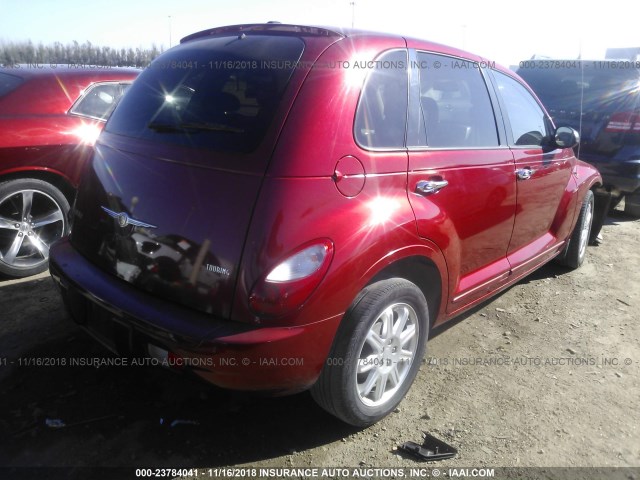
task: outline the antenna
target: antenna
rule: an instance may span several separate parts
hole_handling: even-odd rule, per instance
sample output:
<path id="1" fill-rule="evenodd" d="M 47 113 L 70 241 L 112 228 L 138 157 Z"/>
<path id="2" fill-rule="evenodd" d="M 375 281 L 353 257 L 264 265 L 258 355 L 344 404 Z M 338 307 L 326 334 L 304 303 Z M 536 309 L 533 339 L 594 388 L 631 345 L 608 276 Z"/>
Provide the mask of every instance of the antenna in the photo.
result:
<path id="1" fill-rule="evenodd" d="M 355 1 L 351 1 L 350 4 L 350 5 L 352 8 L 352 16 L 351 27 L 354 28 L 355 22 Z"/>
<path id="2" fill-rule="evenodd" d="M 467 28 L 467 27 L 466 23 L 465 25 L 464 23 L 462 26 L 462 48 L 465 49 L 466 49 Z"/>

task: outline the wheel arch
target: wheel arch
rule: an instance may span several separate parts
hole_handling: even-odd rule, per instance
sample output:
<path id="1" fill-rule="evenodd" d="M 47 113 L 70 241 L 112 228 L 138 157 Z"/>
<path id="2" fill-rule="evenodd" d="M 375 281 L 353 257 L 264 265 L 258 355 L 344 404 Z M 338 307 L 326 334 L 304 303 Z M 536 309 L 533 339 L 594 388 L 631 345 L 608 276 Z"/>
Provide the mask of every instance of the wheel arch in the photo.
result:
<path id="1" fill-rule="evenodd" d="M 57 188 L 65 197 L 70 205 L 72 205 L 74 200 L 76 190 L 70 180 L 61 173 L 50 169 L 22 169 L 20 170 L 0 174 L 0 183 L 18 179 L 34 179 L 46 182 Z"/>
<path id="2" fill-rule="evenodd" d="M 397 259 L 386 265 L 372 276 L 366 284 L 365 287 L 376 282 L 392 278 L 403 278 L 415 284 L 422 292 L 427 302 L 429 314 L 430 327 L 432 327 L 436 321 L 442 308 L 442 299 L 446 297 L 446 277 L 433 259 L 423 255 L 419 255 L 414 253 Z"/>

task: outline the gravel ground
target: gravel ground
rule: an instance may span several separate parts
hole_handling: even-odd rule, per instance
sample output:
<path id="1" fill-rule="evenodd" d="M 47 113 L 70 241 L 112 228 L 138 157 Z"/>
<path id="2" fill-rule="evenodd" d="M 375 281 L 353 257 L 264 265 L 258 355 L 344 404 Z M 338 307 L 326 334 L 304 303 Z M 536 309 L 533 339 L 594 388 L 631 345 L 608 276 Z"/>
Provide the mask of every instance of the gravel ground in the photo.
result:
<path id="1" fill-rule="evenodd" d="M 110 354 L 68 320 L 51 279 L 45 274 L 20 281 L 0 280 L 0 465 L 0 477 L 26 478 L 32 472 L 23 467 L 125 467 L 133 478 L 134 467 L 169 468 L 288 468 L 331 467 L 370 469 L 404 467 L 453 469 L 457 468 L 540 467 L 636 467 L 619 472 L 622 478 L 640 478 L 640 222 L 616 213 L 604 226 L 604 244 L 589 248 L 584 267 L 572 272 L 551 263 L 500 295 L 434 333 L 415 384 L 396 412 L 372 427 L 361 430 L 344 425 L 318 408 L 307 393 L 285 398 L 267 398 L 223 391 L 155 367 L 107 367 L 59 365 L 72 358 L 110 358 Z M 434 464 L 419 462 L 397 451 L 397 446 L 409 440 L 420 443 L 425 430 L 458 449 L 457 457 Z M 45 470 L 49 479 L 54 472 L 72 476 L 73 470 Z M 110 469 L 104 478 L 125 478 Z M 530 478 L 541 477 L 541 470 L 530 470 Z M 98 478 L 78 470 L 80 478 Z M 34 365 L 35 358 L 49 365 Z"/>

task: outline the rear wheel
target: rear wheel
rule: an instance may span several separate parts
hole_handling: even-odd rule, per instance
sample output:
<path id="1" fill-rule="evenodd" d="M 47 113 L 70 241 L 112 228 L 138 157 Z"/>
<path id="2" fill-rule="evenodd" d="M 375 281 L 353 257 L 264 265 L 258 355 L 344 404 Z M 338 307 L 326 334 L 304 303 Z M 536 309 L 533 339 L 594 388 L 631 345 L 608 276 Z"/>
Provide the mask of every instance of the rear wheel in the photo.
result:
<path id="1" fill-rule="evenodd" d="M 24 277 L 40 273 L 48 268 L 49 250 L 50 245 L 67 233 L 67 216 L 70 208 L 67 199 L 58 189 L 46 182 L 34 179 L 17 179 L 0 183 L 0 272 L 13 277 Z"/>
<path id="2" fill-rule="evenodd" d="M 311 391 L 313 397 L 321 407 L 346 422 L 356 426 L 369 426 L 393 411 L 406 394 L 414 380 L 424 355 L 428 335 L 429 321 L 427 305 L 424 295 L 414 284 L 403 279 L 396 278 L 378 282 L 366 287 L 347 313 L 338 332 L 330 355 L 316 384 Z"/>
<path id="3" fill-rule="evenodd" d="M 586 248 L 591 236 L 591 229 L 593 220 L 594 204 L 594 197 L 593 192 L 589 190 L 585 195 L 576 225 L 569 239 L 562 256 L 558 259 L 559 263 L 574 269 L 580 267 L 584 261 L 586 254 Z"/>

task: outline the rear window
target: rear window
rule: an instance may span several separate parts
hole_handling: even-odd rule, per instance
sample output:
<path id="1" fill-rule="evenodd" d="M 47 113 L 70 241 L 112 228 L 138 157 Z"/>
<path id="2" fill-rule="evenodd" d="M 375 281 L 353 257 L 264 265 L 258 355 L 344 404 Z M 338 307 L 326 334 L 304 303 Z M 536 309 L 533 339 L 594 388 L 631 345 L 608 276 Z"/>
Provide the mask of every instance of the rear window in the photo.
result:
<path id="1" fill-rule="evenodd" d="M 20 77 L 4 73 L 0 73 L 0 97 L 4 96 L 14 90 L 25 81 Z"/>
<path id="2" fill-rule="evenodd" d="M 250 152 L 257 147 L 271 123 L 280 99 L 303 52 L 304 44 L 300 38 L 286 36 L 242 35 L 192 41 L 180 46 L 159 57 L 138 78 L 124 97 L 107 123 L 106 130 L 112 133 L 159 142 L 233 152 Z"/>

